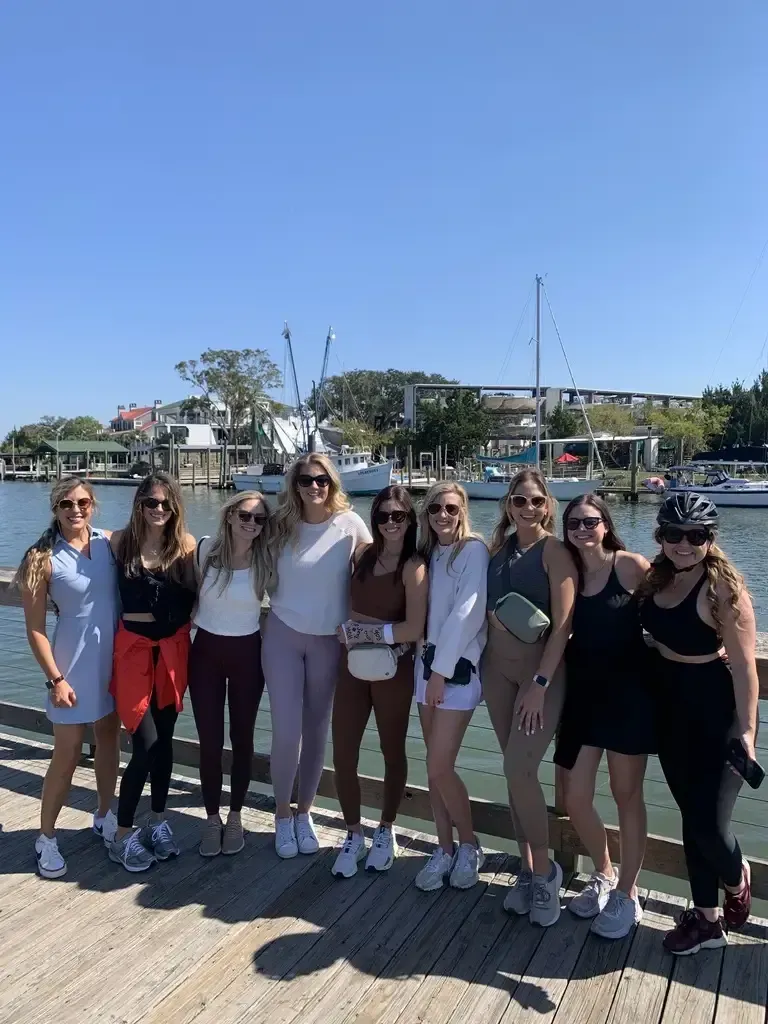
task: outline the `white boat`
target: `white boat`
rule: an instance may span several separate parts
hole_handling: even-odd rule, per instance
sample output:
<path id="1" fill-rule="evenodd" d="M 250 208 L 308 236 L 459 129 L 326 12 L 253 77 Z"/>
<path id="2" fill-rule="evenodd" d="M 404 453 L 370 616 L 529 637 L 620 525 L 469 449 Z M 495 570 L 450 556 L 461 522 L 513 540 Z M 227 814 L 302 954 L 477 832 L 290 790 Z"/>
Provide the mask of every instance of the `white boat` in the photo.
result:
<path id="1" fill-rule="evenodd" d="M 346 493 L 353 496 L 374 495 L 391 484 L 393 461 L 380 463 L 371 461 L 371 452 L 352 451 L 343 447 L 338 454 L 324 453 L 335 466 L 341 477 L 343 488 Z M 258 490 L 265 494 L 277 494 L 284 486 L 285 475 L 264 474 L 262 465 L 247 466 L 246 472 L 233 475 L 234 486 L 237 491 Z"/>
<path id="2" fill-rule="evenodd" d="M 732 477 L 723 469 L 704 464 L 700 466 L 692 465 L 673 467 L 669 470 L 670 478 L 667 493 L 673 494 L 678 493 L 693 492 L 707 496 L 720 507 L 768 508 L 768 482 L 755 482 Z M 704 474 L 704 480 L 700 485 L 695 482 L 695 473 Z"/>
<path id="3" fill-rule="evenodd" d="M 592 492 L 602 484 L 599 479 L 560 478 L 554 479 L 547 478 L 547 485 L 553 496 L 559 501 L 568 501 L 582 494 Z M 509 488 L 509 479 L 496 479 L 487 481 L 461 481 L 461 485 L 465 490 L 470 499 L 500 500 L 504 498 Z"/>

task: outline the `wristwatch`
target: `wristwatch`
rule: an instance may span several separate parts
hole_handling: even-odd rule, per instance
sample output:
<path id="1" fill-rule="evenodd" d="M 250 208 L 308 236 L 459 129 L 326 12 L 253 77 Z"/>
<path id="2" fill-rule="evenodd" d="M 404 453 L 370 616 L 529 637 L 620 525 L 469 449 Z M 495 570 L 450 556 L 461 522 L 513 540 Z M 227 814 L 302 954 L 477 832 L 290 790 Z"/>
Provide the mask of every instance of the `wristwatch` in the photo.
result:
<path id="1" fill-rule="evenodd" d="M 534 682 L 543 688 L 547 687 L 549 683 L 548 679 L 542 675 L 536 673 L 533 678 Z"/>
<path id="2" fill-rule="evenodd" d="M 53 679 L 48 679 L 44 682 L 48 690 L 52 690 L 57 684 L 63 681 L 65 677 L 63 675 L 59 675 L 59 676 Z"/>

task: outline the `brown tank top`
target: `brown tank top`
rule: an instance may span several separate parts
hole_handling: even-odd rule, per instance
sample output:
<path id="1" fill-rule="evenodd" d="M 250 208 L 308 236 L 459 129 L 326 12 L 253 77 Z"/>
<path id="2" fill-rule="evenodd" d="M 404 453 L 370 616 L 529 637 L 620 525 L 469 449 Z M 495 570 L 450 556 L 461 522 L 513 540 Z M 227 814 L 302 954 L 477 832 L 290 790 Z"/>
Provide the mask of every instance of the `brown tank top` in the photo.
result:
<path id="1" fill-rule="evenodd" d="M 361 580 L 356 572 L 351 579 L 350 606 L 353 611 L 385 622 L 403 622 L 406 617 L 406 597 L 405 586 L 402 579 L 395 581 L 395 572 L 375 576 L 370 570 Z"/>

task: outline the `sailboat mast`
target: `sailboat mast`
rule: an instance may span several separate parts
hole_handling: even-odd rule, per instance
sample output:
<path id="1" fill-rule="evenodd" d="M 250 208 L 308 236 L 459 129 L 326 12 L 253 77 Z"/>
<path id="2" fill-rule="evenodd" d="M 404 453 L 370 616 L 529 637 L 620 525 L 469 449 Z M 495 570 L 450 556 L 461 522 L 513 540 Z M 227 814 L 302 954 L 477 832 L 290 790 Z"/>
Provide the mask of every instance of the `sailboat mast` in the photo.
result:
<path id="1" fill-rule="evenodd" d="M 535 462 L 536 470 L 540 469 L 541 416 L 541 391 L 540 368 L 541 326 L 541 277 L 537 274 L 536 281 L 535 339 L 535 384 L 536 388 L 535 413 Z"/>
<path id="2" fill-rule="evenodd" d="M 284 321 L 284 328 L 282 334 L 287 344 L 288 355 L 292 373 L 299 415 L 304 435 L 305 450 L 309 448 L 309 434 L 308 425 L 305 419 L 302 407 L 296 368 L 293 354 L 290 330 L 286 321 Z"/>

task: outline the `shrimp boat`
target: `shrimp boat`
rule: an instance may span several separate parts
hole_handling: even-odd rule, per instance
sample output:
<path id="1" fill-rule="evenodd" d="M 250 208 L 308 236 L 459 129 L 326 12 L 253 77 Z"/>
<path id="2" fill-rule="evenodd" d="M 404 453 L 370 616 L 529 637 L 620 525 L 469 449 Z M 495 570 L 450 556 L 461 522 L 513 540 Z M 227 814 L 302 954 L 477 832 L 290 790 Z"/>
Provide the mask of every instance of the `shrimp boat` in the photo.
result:
<path id="1" fill-rule="evenodd" d="M 724 507 L 768 508 L 768 482 L 761 482 L 731 477 L 723 467 L 710 463 L 701 463 L 671 467 L 668 472 L 670 478 L 667 489 L 669 494 L 691 492 L 707 495 L 716 505 Z M 696 476 L 703 476 L 703 482 L 696 482 Z"/>
<path id="2" fill-rule="evenodd" d="M 380 463 L 372 461 L 372 453 L 368 451 L 354 451 L 343 446 L 338 454 L 323 452 L 339 472 L 344 490 L 347 494 L 353 496 L 374 495 L 391 483 L 393 465 L 391 461 Z M 257 490 L 265 494 L 277 494 L 283 489 L 285 478 L 284 474 L 264 473 L 265 466 L 256 464 L 247 467 L 246 472 L 233 475 L 233 483 L 236 491 Z"/>

